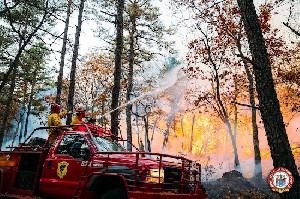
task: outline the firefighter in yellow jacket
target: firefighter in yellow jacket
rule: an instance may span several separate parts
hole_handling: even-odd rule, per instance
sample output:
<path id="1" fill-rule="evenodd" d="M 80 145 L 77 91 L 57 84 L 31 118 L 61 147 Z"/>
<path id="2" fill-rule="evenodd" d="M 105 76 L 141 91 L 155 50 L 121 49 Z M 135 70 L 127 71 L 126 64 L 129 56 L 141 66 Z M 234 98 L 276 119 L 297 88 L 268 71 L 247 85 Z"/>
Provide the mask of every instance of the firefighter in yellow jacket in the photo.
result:
<path id="1" fill-rule="evenodd" d="M 85 116 L 85 111 L 86 111 L 84 107 L 81 106 L 76 109 L 76 114 L 72 119 L 71 125 L 79 124 L 83 124 L 84 123 L 83 119 Z M 85 127 L 81 126 L 77 127 L 72 128 L 75 130 L 79 130 L 84 131 L 85 129 Z"/>
<path id="2" fill-rule="evenodd" d="M 62 125 L 61 118 L 64 118 L 67 114 L 67 112 L 60 113 L 61 109 L 61 106 L 57 104 L 53 103 L 52 105 L 51 103 L 50 116 L 48 118 L 48 126 L 60 126 Z M 49 138 L 49 143 L 52 144 L 55 140 L 59 134 L 63 132 L 63 130 L 59 129 L 50 129 L 48 130 Z"/>

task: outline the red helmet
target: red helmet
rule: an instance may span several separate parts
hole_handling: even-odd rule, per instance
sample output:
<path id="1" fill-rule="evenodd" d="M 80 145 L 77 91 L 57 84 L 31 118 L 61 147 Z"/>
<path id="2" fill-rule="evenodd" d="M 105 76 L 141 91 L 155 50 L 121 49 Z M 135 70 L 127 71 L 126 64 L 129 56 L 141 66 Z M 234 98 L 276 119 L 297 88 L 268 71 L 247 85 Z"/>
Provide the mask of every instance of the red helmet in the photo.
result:
<path id="1" fill-rule="evenodd" d="M 61 105 L 53 103 L 51 105 L 51 110 L 50 108 L 51 112 L 51 113 L 55 113 L 59 114 L 61 109 Z"/>
<path id="2" fill-rule="evenodd" d="M 81 112 L 85 112 L 86 111 L 84 107 L 82 106 L 80 106 L 76 108 L 76 112 L 80 113 Z"/>

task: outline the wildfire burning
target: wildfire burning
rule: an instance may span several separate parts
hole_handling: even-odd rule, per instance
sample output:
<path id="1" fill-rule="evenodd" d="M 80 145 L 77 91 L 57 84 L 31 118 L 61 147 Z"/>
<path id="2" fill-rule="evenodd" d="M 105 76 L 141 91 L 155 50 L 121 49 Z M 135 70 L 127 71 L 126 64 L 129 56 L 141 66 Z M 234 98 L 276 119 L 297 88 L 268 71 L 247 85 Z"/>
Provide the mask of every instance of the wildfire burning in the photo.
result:
<path id="1" fill-rule="evenodd" d="M 165 118 L 161 117 L 157 122 L 151 146 L 152 152 L 162 152 L 172 154 L 182 155 L 192 159 L 202 164 L 202 171 L 203 169 L 202 180 L 208 180 L 221 177 L 224 172 L 234 169 L 234 155 L 230 137 L 226 125 L 208 112 L 200 113 L 195 111 L 184 114 L 178 112 L 168 126 Z M 244 176 L 249 178 L 253 176 L 254 170 L 254 158 L 253 141 L 251 121 L 251 113 L 250 109 L 245 109 L 240 115 L 238 120 L 236 140 L 239 159 L 241 164 L 241 169 Z M 263 176 L 267 176 L 273 168 L 273 164 L 270 151 L 264 131 L 262 122 L 258 120 L 259 126 L 259 137 Z M 299 114 L 290 121 L 287 130 L 296 163 L 299 167 L 300 140 L 297 134 L 299 131 L 300 115 Z M 166 145 L 165 151 L 161 151 L 167 130 L 169 132 L 168 141 Z M 144 129 L 141 124 L 139 128 L 140 138 L 144 143 Z M 134 143 L 138 143 L 137 138 L 136 130 L 134 130 L 133 139 Z M 149 128 L 149 139 L 151 139 L 153 132 L 153 128 Z M 126 127 L 126 123 L 121 126 Z M 126 132 L 124 128 L 123 132 Z"/>
<path id="2" fill-rule="evenodd" d="M 209 83 L 198 80 L 196 82 L 181 75 L 179 79 L 177 73 L 168 79 L 177 79 L 176 83 L 156 96 L 156 104 L 148 118 L 149 123 L 148 136 L 151 143 L 151 151 L 185 156 L 202 164 L 202 180 L 209 180 L 221 177 L 224 172 L 234 169 L 234 152 L 231 137 L 229 133 L 227 125 L 218 117 L 215 110 L 208 105 L 191 109 L 189 104 L 194 99 L 187 99 L 187 90 L 207 90 Z M 237 151 L 242 173 L 246 177 L 251 178 L 254 174 L 255 163 L 254 158 L 253 135 L 252 125 L 251 108 L 243 106 L 238 106 L 237 111 L 236 140 Z M 300 137 L 296 135 L 299 134 L 300 114 L 294 111 L 290 106 L 294 106 L 298 103 L 294 101 L 289 101 L 286 87 L 282 84 L 277 87 L 277 91 L 285 124 L 291 147 L 296 160 L 296 164 L 300 167 L 300 162 L 298 154 L 300 150 Z M 257 120 L 259 140 L 259 144 L 263 176 L 266 177 L 273 168 L 273 164 L 270 151 L 262 122 L 258 110 L 257 113 Z M 138 119 L 139 126 L 134 121 L 133 134 L 133 143 L 137 145 L 141 140 L 145 143 L 145 126 L 142 119 Z M 126 124 L 124 119 L 120 126 L 124 137 L 126 137 Z M 233 111 L 229 113 L 229 119 L 234 132 L 234 115 Z M 247 95 L 237 100 L 241 101 L 247 99 Z M 157 109 L 163 110 L 160 113 Z"/>

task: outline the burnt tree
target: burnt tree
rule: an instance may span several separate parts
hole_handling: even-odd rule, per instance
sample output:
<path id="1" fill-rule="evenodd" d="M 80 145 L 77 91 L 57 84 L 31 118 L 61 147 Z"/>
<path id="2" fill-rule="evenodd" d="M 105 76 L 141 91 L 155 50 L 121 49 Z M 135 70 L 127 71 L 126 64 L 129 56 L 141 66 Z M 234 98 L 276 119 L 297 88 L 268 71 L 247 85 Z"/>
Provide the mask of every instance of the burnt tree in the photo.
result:
<path id="1" fill-rule="evenodd" d="M 75 43 L 73 53 L 71 70 L 70 77 L 70 82 L 68 98 L 68 112 L 73 112 L 73 105 L 75 88 L 75 84 L 76 66 L 76 61 L 78 56 L 79 44 L 79 40 L 81 31 L 82 21 L 82 15 L 83 13 L 85 0 L 81 0 L 79 9 L 78 20 L 78 24 L 76 28 L 75 39 Z M 67 116 L 67 124 L 70 124 L 72 120 L 72 116 L 73 115 L 69 114 Z"/>
<path id="2" fill-rule="evenodd" d="M 133 14 L 130 18 L 132 25 L 129 38 L 130 38 L 129 45 L 130 46 L 129 53 L 129 67 L 128 76 L 127 85 L 126 102 L 128 103 L 130 100 L 133 87 L 133 76 L 134 56 L 134 33 L 136 32 L 135 15 Z M 132 151 L 132 145 L 129 143 L 132 142 L 132 130 L 131 117 L 131 113 L 132 105 L 130 104 L 129 103 L 126 107 L 126 114 L 127 134 L 127 140 L 131 142 L 128 142 L 127 149 L 128 151 Z"/>
<path id="3" fill-rule="evenodd" d="M 122 63 L 123 39 L 123 16 L 124 4 L 124 0 L 118 0 L 117 7 L 117 15 L 115 16 L 116 34 L 116 38 L 115 59 L 114 80 L 114 85 L 112 91 L 112 99 L 111 110 L 112 108 L 111 117 L 111 133 L 117 136 L 118 135 L 119 121 L 119 111 L 118 109 L 120 90 L 121 69 Z"/>
<path id="4" fill-rule="evenodd" d="M 288 198 L 299 198 L 300 193 L 299 176 L 286 131 L 276 91 L 275 92 L 271 69 L 270 61 L 263 36 L 254 5 L 252 0 L 237 0 L 246 32 L 252 56 L 252 61 L 256 84 L 256 88 L 258 95 L 260 110 L 266 133 L 268 142 L 271 152 L 271 156 L 273 160 L 273 165 L 275 168 L 284 167 L 291 171 L 295 179 L 295 183 L 289 193 L 286 193 Z"/>
<path id="5" fill-rule="evenodd" d="M 61 52 L 60 62 L 60 66 L 58 78 L 57 83 L 57 89 L 56 102 L 57 104 L 61 104 L 61 98 L 62 82 L 63 72 L 65 56 L 66 52 L 66 48 L 68 36 L 69 21 L 70 17 L 72 1 L 68 1 L 67 12 L 67 14 L 65 24 L 63 40 L 63 44 Z"/>

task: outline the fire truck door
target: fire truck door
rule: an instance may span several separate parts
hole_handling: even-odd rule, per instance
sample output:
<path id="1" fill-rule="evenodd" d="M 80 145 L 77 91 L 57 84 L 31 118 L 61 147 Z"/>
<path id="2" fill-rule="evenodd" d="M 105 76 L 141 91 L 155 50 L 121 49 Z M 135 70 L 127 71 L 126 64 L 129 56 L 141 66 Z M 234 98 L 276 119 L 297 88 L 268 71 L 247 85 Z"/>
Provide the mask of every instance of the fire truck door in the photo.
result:
<path id="1" fill-rule="evenodd" d="M 82 135 L 74 134 L 66 134 L 62 139 L 56 150 L 52 151 L 48 156 L 45 161 L 41 179 L 40 182 L 40 191 L 42 195 L 47 196 L 59 198 L 70 198 L 73 196 L 78 185 L 86 165 L 86 161 L 84 161 L 80 153 L 81 149 L 89 147 L 85 139 Z M 77 155 L 74 155 L 74 151 L 78 150 Z"/>

